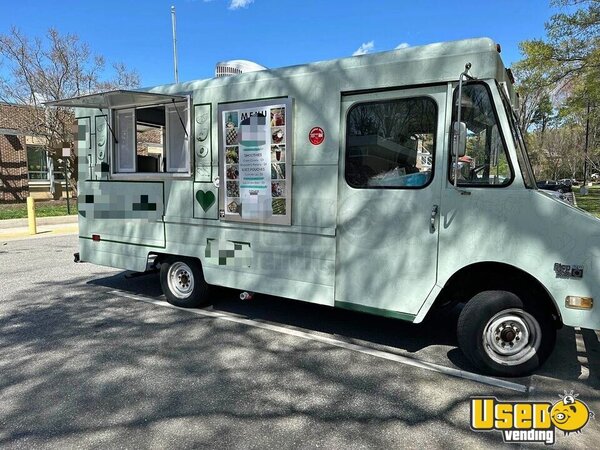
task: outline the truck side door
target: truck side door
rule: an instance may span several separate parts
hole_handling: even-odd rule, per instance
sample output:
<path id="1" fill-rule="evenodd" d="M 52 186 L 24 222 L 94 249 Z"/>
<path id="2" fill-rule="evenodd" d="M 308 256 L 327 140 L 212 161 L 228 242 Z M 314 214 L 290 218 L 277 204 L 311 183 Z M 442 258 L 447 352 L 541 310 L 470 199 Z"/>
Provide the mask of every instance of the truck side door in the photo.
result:
<path id="1" fill-rule="evenodd" d="M 347 95 L 342 98 L 340 171 L 338 191 L 338 209 L 335 302 L 337 306 L 412 320 L 436 283 L 438 244 L 438 223 L 437 216 L 440 206 L 447 90 L 446 85 L 424 87 L 356 95 Z"/>

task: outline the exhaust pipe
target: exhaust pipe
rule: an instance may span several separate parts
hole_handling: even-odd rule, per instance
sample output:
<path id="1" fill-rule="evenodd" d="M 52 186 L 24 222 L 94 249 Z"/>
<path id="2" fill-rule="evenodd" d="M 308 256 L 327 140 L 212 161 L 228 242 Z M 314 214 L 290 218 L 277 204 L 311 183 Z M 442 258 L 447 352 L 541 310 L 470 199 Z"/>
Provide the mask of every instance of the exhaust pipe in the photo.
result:
<path id="1" fill-rule="evenodd" d="M 240 292 L 239 299 L 243 301 L 249 301 L 253 300 L 254 296 L 254 293 L 250 293 L 245 291 L 241 293 Z"/>

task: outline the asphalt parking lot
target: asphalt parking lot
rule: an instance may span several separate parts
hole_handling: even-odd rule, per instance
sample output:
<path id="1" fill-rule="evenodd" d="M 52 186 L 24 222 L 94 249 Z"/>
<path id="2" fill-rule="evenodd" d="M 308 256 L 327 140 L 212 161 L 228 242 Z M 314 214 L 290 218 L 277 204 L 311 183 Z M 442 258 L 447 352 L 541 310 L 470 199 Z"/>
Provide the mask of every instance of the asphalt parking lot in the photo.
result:
<path id="1" fill-rule="evenodd" d="M 456 347 L 455 329 L 458 311 L 430 319 L 420 326 L 393 320 L 265 296 L 243 303 L 234 290 L 214 289 L 214 305 L 203 310 L 190 311 L 166 307 L 156 275 L 128 278 L 130 273 L 88 264 L 73 264 L 72 253 L 78 250 L 76 235 L 0 242 L 0 447 L 17 448 L 47 447 L 188 448 L 367 448 L 480 447 L 504 444 L 498 432 L 476 433 L 469 428 L 469 402 L 471 396 L 493 396 L 506 400 L 537 399 L 555 402 L 564 390 L 576 392 L 592 411 L 600 413 L 600 338 L 598 332 L 565 328 L 559 332 L 557 348 L 546 365 L 531 377 L 484 383 L 471 379 L 473 370 Z M 600 439 L 599 419 L 593 420 L 579 434 L 557 435 L 558 448 L 594 448 Z"/>

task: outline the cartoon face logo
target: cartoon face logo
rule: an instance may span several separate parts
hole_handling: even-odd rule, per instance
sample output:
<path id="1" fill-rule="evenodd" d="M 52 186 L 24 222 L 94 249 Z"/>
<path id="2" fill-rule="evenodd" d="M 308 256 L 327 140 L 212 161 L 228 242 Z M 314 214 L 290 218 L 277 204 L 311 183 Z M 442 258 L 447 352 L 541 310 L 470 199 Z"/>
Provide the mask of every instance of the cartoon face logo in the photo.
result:
<path id="1" fill-rule="evenodd" d="M 196 121 L 198 124 L 202 124 L 205 123 L 208 119 L 209 118 L 209 114 L 206 112 L 202 113 L 198 112 L 196 114 Z"/>
<path id="2" fill-rule="evenodd" d="M 197 130 L 197 139 L 200 143 L 201 142 L 207 139 L 208 135 L 208 131 L 209 131 L 208 127 L 199 127 Z"/>
<path id="3" fill-rule="evenodd" d="M 106 128 L 105 123 L 99 122 L 97 125 L 96 133 L 97 135 L 97 144 L 99 147 L 103 147 L 105 145 L 106 141 Z"/>
<path id="4" fill-rule="evenodd" d="M 196 149 L 196 157 L 199 158 L 203 158 L 207 156 L 208 154 L 208 148 L 204 146 L 202 146 L 197 148 Z"/>
<path id="5" fill-rule="evenodd" d="M 568 394 L 565 392 L 564 396 L 561 395 L 562 399 L 553 405 L 550 412 L 551 419 L 556 428 L 560 429 L 566 434 L 573 432 L 580 432 L 582 428 L 586 425 L 590 418 L 594 418 L 594 413 L 590 411 L 586 404 L 581 401 L 576 400 L 577 394 L 570 393 Z"/>

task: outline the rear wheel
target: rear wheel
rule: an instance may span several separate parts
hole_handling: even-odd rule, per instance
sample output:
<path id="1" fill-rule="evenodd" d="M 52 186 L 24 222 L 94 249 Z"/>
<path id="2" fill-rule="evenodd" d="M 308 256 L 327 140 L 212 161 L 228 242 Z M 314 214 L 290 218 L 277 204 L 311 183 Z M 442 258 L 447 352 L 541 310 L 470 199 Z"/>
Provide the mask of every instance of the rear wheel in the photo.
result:
<path id="1" fill-rule="evenodd" d="M 459 318 L 457 330 L 459 346 L 468 359 L 477 367 L 486 373 L 503 376 L 520 376 L 528 374 L 543 364 L 554 348 L 556 331 L 550 315 L 540 304 L 535 307 L 512 293 L 504 291 L 485 291 L 474 296 L 465 306 Z"/>
<path id="2" fill-rule="evenodd" d="M 199 261 L 195 259 L 182 257 L 170 257 L 161 262 L 160 273 L 160 281 L 163 292 L 168 302 L 176 306 L 183 307 L 196 307 L 204 305 L 208 302 L 208 293 L 209 287 L 204 278 L 203 272 Z"/>

